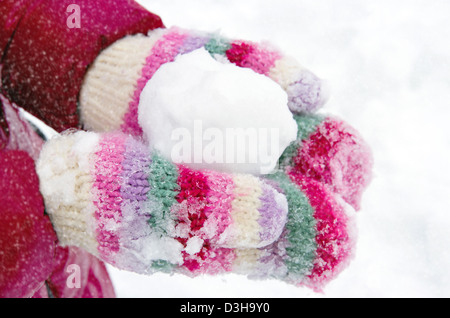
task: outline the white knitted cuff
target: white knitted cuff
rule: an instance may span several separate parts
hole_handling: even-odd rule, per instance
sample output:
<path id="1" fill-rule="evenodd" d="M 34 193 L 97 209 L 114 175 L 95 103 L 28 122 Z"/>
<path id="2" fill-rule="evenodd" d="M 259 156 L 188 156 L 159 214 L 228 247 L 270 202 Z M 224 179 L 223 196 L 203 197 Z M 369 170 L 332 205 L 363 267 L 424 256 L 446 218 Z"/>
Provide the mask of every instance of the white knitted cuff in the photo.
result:
<path id="1" fill-rule="evenodd" d="M 81 121 L 85 129 L 101 132 L 112 131 L 120 128 L 121 119 L 128 110 L 130 102 L 135 91 L 149 52 L 162 33 L 162 29 L 158 29 L 151 32 L 146 36 L 142 34 L 131 35 L 117 41 L 103 51 L 97 58 L 86 74 L 79 98 L 79 106 Z"/>
<path id="2" fill-rule="evenodd" d="M 40 190 L 44 198 L 47 212 L 58 235 L 61 246 L 77 246 L 82 248 L 94 255 L 98 255 L 97 243 L 95 230 L 92 226 L 93 215 L 95 210 L 92 195 L 90 190 L 93 183 L 93 178 L 90 172 L 90 155 L 98 142 L 98 136 L 92 133 L 82 132 L 78 134 L 73 134 L 63 138 L 54 138 L 47 142 L 40 155 L 37 165 L 37 169 L 40 179 Z"/>

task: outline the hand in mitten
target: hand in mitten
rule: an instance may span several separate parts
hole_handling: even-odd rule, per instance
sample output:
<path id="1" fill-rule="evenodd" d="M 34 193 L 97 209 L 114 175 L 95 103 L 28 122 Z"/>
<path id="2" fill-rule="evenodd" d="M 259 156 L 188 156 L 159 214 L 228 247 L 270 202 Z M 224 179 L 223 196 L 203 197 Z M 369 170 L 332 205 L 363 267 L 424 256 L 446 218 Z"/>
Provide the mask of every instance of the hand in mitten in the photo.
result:
<path id="1" fill-rule="evenodd" d="M 327 87 L 323 81 L 292 58 L 285 55 L 270 45 L 238 40 L 231 40 L 214 33 L 200 32 L 173 27 L 169 29 L 161 28 L 151 31 L 146 36 L 140 35 L 131 35 L 117 41 L 98 56 L 86 75 L 80 94 L 80 114 L 83 127 L 88 130 L 105 131 L 120 129 L 125 132 L 135 135 L 142 135 L 142 129 L 138 122 L 138 112 L 142 92 L 149 81 L 161 66 L 176 59 L 182 55 L 187 54 L 199 49 L 204 49 L 218 61 L 250 69 L 256 73 L 264 75 L 276 82 L 287 94 L 287 104 L 292 113 L 308 113 L 316 111 L 324 104 L 328 96 Z M 223 86 L 221 93 L 226 93 L 227 86 Z M 203 90 L 203 94 L 209 94 L 208 90 Z"/>
<path id="2" fill-rule="evenodd" d="M 256 278 L 275 278 L 297 285 L 305 285 L 319 289 L 342 269 L 352 254 L 354 240 L 351 216 L 347 215 L 343 205 L 327 187 L 316 181 L 300 176 L 291 178 L 282 172 L 259 177 L 248 174 L 231 174 L 209 170 L 194 170 L 182 165 L 177 165 L 164 158 L 137 139 L 120 133 L 75 132 L 54 138 L 44 146 L 37 166 L 47 210 L 62 244 L 78 246 L 119 268 L 146 274 L 158 271 L 183 273 L 188 275 L 234 273 L 239 273 Z"/>
<path id="3" fill-rule="evenodd" d="M 280 158 L 279 162 L 281 168 L 291 175 L 300 175 L 317 181 L 327 186 L 330 190 L 338 195 L 355 210 L 359 210 L 363 193 L 371 180 L 373 163 L 370 148 L 357 131 L 344 121 L 333 115 L 319 114 L 305 114 L 293 115 L 298 127 L 297 139 L 288 146 Z"/>

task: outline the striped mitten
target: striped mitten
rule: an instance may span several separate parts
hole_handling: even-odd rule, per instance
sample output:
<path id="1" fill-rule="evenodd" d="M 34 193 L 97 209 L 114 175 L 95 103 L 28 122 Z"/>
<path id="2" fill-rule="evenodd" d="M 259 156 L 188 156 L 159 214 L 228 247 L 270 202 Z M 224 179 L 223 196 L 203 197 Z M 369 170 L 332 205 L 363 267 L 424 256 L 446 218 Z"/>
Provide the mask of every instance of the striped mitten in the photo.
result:
<path id="1" fill-rule="evenodd" d="M 358 131 L 344 121 L 333 115 L 317 114 L 293 114 L 298 127 L 297 140 L 289 145 L 279 159 L 279 166 L 289 174 L 300 175 L 315 180 L 324 184 L 333 192 L 341 196 L 343 200 L 355 210 L 359 210 L 363 193 L 371 180 L 373 160 L 370 148 Z"/>
<path id="2" fill-rule="evenodd" d="M 187 30 L 174 27 L 166 29 L 157 29 L 150 32 L 148 36 L 140 35 L 129 36 L 117 41 L 98 56 L 86 75 L 80 94 L 80 112 L 82 124 L 86 130 L 103 131 L 120 130 L 138 136 L 142 135 L 142 129 L 138 123 L 138 111 L 141 94 L 146 84 L 163 64 L 174 61 L 176 57 L 204 47 L 216 60 L 226 63 L 232 63 L 240 67 L 248 68 L 259 74 L 266 75 L 280 85 L 287 94 L 289 109 L 294 113 L 310 113 L 315 111 L 323 105 L 328 98 L 326 86 L 323 81 L 307 69 L 301 66 L 298 62 L 282 53 L 271 45 L 238 40 L 231 40 L 216 34 Z"/>
<path id="3" fill-rule="evenodd" d="M 261 177 L 245 174 L 230 174 L 207 170 L 194 170 L 182 165 L 175 165 L 150 149 L 138 139 L 121 133 L 101 134 L 81 131 L 57 136 L 46 143 L 37 164 L 40 186 L 48 213 L 61 243 L 80 247 L 119 268 L 149 275 L 158 271 L 183 273 L 192 276 L 203 274 L 240 273 L 252 278 L 275 278 L 294 284 L 320 288 L 343 268 L 351 255 L 354 239 L 351 219 L 340 200 L 323 184 L 300 175 L 288 175 L 281 171 Z"/>

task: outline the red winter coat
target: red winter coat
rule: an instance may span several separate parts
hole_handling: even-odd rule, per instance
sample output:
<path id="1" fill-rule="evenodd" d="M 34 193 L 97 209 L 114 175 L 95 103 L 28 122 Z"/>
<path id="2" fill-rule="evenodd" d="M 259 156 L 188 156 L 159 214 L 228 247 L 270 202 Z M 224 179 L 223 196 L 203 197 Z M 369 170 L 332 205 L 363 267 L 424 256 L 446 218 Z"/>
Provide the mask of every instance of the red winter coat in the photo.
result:
<path id="1" fill-rule="evenodd" d="M 0 54 L 3 67 L 1 74 L 2 84 L 2 93 L 13 102 L 22 107 L 58 131 L 78 126 L 77 99 L 86 70 L 101 51 L 118 39 L 130 34 L 145 33 L 155 28 L 164 27 L 159 17 L 149 12 L 134 1 L 127 0 L 106 1 L 102 0 L 4 0 L 0 2 Z M 78 15 L 81 28 L 74 27 L 73 21 Z M 73 10 L 72 4 L 78 5 L 79 10 Z"/>
<path id="2" fill-rule="evenodd" d="M 59 246 L 48 216 L 44 213 L 44 205 L 39 190 L 39 181 L 35 171 L 32 154 L 39 150 L 42 143 L 35 142 L 37 137 L 28 124 L 20 120 L 10 101 L 25 109 L 59 132 L 69 128 L 78 127 L 77 98 L 87 69 L 101 51 L 118 39 L 130 34 L 143 33 L 162 26 L 161 19 L 131 0 L 117 0 L 113 2 L 104 0 L 4 0 L 0 2 L 0 62 L 1 80 L 0 93 L 10 100 L 0 99 L 0 196 L 2 203 L 0 210 L 0 297 L 111 297 L 115 295 L 104 264 L 93 256 L 77 248 L 63 248 Z M 78 265 L 81 286 L 73 289 L 67 282 L 71 274 L 66 268 L 70 264 Z M 71 4 L 79 5 L 74 10 Z M 79 29 L 74 21 L 81 24 Z"/>

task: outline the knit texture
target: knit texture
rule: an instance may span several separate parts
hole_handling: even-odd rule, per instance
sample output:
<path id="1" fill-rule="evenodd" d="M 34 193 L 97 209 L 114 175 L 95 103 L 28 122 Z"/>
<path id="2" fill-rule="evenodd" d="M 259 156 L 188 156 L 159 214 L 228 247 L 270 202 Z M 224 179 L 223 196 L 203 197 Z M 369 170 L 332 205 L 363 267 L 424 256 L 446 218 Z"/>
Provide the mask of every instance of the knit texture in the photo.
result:
<path id="1" fill-rule="evenodd" d="M 95 209 L 93 197 L 91 191 L 94 183 L 94 179 L 91 173 L 91 158 L 99 140 L 95 134 L 81 132 L 76 135 L 66 135 L 62 138 L 53 138 L 45 144 L 36 165 L 40 180 L 40 190 L 45 200 L 46 210 L 50 217 L 61 245 L 66 246 L 76 245 L 94 255 L 99 255 L 97 238 L 93 224 Z"/>
<path id="2" fill-rule="evenodd" d="M 175 165 L 156 153 L 151 154 L 142 143 L 132 137 L 118 133 L 101 134 L 78 132 L 53 139 L 45 145 L 38 163 L 38 172 L 42 180 L 41 190 L 45 198 L 49 214 L 63 244 L 80 246 L 114 265 L 129 267 L 134 266 L 124 263 L 124 255 L 130 255 L 133 248 L 139 249 L 143 247 L 133 244 L 130 235 L 138 235 L 146 242 L 152 238 L 163 240 L 160 244 L 180 251 L 178 259 L 172 255 L 154 259 L 153 255 L 139 260 L 148 264 L 139 267 L 141 271 L 148 271 L 155 261 L 164 260 L 176 267 L 184 263 L 187 268 L 197 270 L 202 262 L 201 271 L 210 265 L 205 264 L 206 254 L 217 255 L 216 248 L 260 247 L 272 243 L 283 229 L 287 212 L 287 204 L 283 196 L 259 179 L 249 175 L 231 175 L 210 171 L 195 171 L 180 165 Z M 270 214 L 269 207 L 273 209 L 275 217 Z M 133 234 L 133 228 L 138 230 Z"/>
<path id="3" fill-rule="evenodd" d="M 158 36 L 159 32 L 153 32 L 151 36 L 145 36 L 141 34 L 127 36 L 117 41 L 107 48 L 101 53 L 87 72 L 81 89 L 79 101 L 80 117 L 82 124 L 85 129 L 100 132 L 112 131 L 121 128 L 116 118 L 122 118 L 128 109 L 130 98 L 136 90 L 138 81 L 142 75 L 141 72 L 145 64 L 146 58 Z"/>
<path id="4" fill-rule="evenodd" d="M 77 132 L 53 139 L 45 145 L 38 166 L 42 192 L 58 237 L 66 244 L 79 246 L 89 250 L 102 259 L 119 268 L 146 274 L 157 272 L 180 273 L 190 276 L 203 274 L 240 273 L 256 279 L 276 278 L 295 285 L 303 285 L 319 289 L 342 270 L 351 255 L 353 240 L 349 227 L 350 221 L 339 201 L 325 185 L 296 173 L 286 174 L 281 171 L 263 178 L 242 174 L 230 174 L 204 170 L 194 170 L 182 165 L 175 165 L 156 152 L 152 152 L 139 140 L 129 135 L 118 133 L 104 134 Z M 80 193 L 56 191 L 58 183 L 75 177 L 84 185 L 72 185 Z M 68 199 L 69 195 L 73 195 L 79 205 Z M 91 241 L 83 241 L 81 237 L 88 237 Z"/>
<path id="5" fill-rule="evenodd" d="M 306 177 L 316 180 L 329 186 L 333 192 L 338 194 L 355 209 L 359 211 L 362 194 L 370 182 L 372 175 L 371 171 L 373 164 L 373 160 L 370 148 L 360 135 L 353 127 L 334 116 L 313 114 L 307 115 L 294 115 L 298 128 L 297 140 L 288 147 L 280 158 L 280 165 L 287 170 L 298 173 Z"/>
<path id="6" fill-rule="evenodd" d="M 96 220 L 95 226 L 96 230 L 96 239 L 99 243 L 98 250 L 102 258 L 110 263 L 114 264 L 115 255 L 119 250 L 119 238 L 116 232 L 116 225 L 122 220 L 121 207 L 122 199 L 120 196 L 120 191 L 122 183 L 122 163 L 124 158 L 125 144 L 125 136 L 112 134 L 107 134 L 99 141 L 93 162 L 94 167 L 93 176 L 94 181 L 92 190 L 94 197 L 94 202 L 95 208 L 94 216 Z"/>
<path id="7" fill-rule="evenodd" d="M 138 124 L 138 120 L 137 113 L 138 115 L 139 98 L 141 93 L 145 86 L 145 85 L 162 64 L 173 61 L 177 55 L 183 42 L 187 35 L 175 29 L 170 32 L 166 32 L 155 44 L 146 59 L 146 63 L 144 67 L 136 89 L 129 104 L 129 108 L 123 119 L 123 124 L 121 125 L 122 131 L 136 135 L 142 135 L 142 129 Z"/>
<path id="8" fill-rule="evenodd" d="M 236 251 L 236 257 L 234 265 L 234 272 L 245 273 L 251 278 L 259 279 L 276 278 L 298 286 L 306 286 L 317 291 L 322 290 L 324 286 L 341 272 L 352 258 L 356 239 L 356 234 L 351 214 L 346 211 L 332 192 L 319 182 L 293 174 L 289 176 L 281 172 L 279 172 L 268 177 L 269 182 L 285 194 L 289 205 L 288 219 L 283 232 L 276 242 L 259 249 L 243 249 Z"/>
<path id="9" fill-rule="evenodd" d="M 258 221 L 261 204 L 260 198 L 262 194 L 262 192 L 259 180 L 249 175 L 237 175 L 232 178 L 235 185 L 235 187 L 233 195 L 235 198 L 232 205 L 231 215 L 233 222 L 240 228 L 234 233 L 230 233 L 231 239 L 237 247 L 254 246 L 258 245 L 260 238 L 258 235 L 260 231 Z"/>
<path id="10" fill-rule="evenodd" d="M 317 223 L 315 239 L 317 246 L 312 271 L 301 284 L 315 288 L 319 288 L 329 281 L 346 266 L 353 255 L 355 240 L 356 242 L 354 224 L 348 220 L 348 216 L 344 208 L 339 203 L 333 194 L 322 184 L 314 180 L 309 179 L 297 174 L 290 174 L 291 178 L 307 196 L 314 211 L 314 217 Z"/>
<path id="11" fill-rule="evenodd" d="M 351 205 L 355 210 L 359 210 L 362 196 L 372 177 L 373 157 L 369 146 L 357 131 L 350 125 L 337 117 L 324 114 L 304 114 L 292 116 L 297 123 L 298 130 L 296 141 L 292 142 L 285 150 L 279 160 L 279 166 L 289 172 L 294 172 L 328 185 L 333 192 L 341 196 L 347 204 Z"/>
<path id="12" fill-rule="evenodd" d="M 285 228 L 278 241 L 261 252 L 259 269 L 256 276 L 267 275 L 282 276 L 289 281 L 296 282 L 302 281 L 312 270 L 317 247 L 315 240 L 316 232 L 316 220 L 314 217 L 314 211 L 305 194 L 283 172 L 279 172 L 268 176 L 268 179 L 280 189 L 286 196 L 289 208 L 287 222 Z"/>

